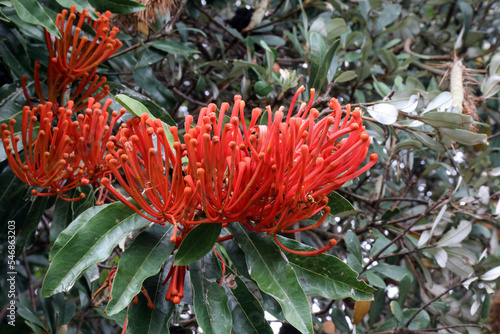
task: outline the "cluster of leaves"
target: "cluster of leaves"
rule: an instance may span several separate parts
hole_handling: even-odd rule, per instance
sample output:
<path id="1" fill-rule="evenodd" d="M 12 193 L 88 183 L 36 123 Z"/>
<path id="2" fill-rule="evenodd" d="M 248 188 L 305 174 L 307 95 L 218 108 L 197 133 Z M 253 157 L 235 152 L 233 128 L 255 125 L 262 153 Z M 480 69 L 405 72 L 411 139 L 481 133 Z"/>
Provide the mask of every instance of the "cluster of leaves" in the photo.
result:
<path id="1" fill-rule="evenodd" d="M 114 110 L 123 105 L 136 114 L 143 111 L 131 106 L 126 95 L 140 102 L 153 115 L 169 125 L 180 125 L 183 117 L 212 102 L 231 101 L 234 94 L 241 94 L 249 107 L 287 104 L 298 84 L 317 89 L 316 109 L 326 108 L 330 95 L 363 108 L 366 127 L 373 139 L 372 150 L 379 155 L 379 163 L 366 174 L 331 196 L 332 217 L 319 229 L 294 235 L 295 239 L 279 238 L 287 247 L 300 250 L 320 247 L 333 237 L 340 242 L 330 253 L 310 258 L 282 254 L 272 239 L 248 232 L 236 223 L 227 228 L 236 238 L 215 246 L 227 264 L 224 278 L 221 263 L 214 253 L 180 249 L 175 258 L 166 259 L 173 247 L 169 240 L 172 231 L 166 227 L 152 226 L 118 202 L 94 208 L 94 189 L 83 187 L 87 199 L 72 203 L 45 197 L 32 198 L 27 187 L 10 172 L 3 150 L 0 154 L 0 220 L 4 237 L 9 219 L 16 221 L 17 297 L 18 316 L 15 329 L 2 322 L 6 332 L 29 326 L 33 332 L 81 331 L 86 333 L 110 332 L 123 325 L 128 314 L 128 333 L 196 331 L 199 326 L 205 333 L 269 333 L 285 320 L 304 333 L 332 333 L 332 322 L 339 332 L 389 332 L 396 330 L 444 329 L 472 333 L 488 332 L 496 324 L 488 324 L 492 295 L 500 282 L 500 254 L 498 247 L 500 172 L 500 123 L 498 94 L 500 90 L 499 21 L 500 6 L 496 1 L 401 1 L 375 0 L 344 3 L 339 1 L 179 1 L 177 13 L 149 21 L 146 36 L 123 27 L 127 19 L 117 14 L 114 24 L 121 25 L 123 48 L 98 71 L 107 78 L 115 101 Z M 20 83 L 21 76 L 33 73 L 33 61 L 48 62 L 42 28 L 57 34 L 53 20 L 57 11 L 72 6 L 129 15 L 145 8 L 132 0 L 85 0 L 72 1 L 0 0 L 0 81 L 0 123 L 20 117 L 24 99 Z M 163 300 L 167 288 L 161 285 L 172 263 L 191 263 L 184 302 L 177 306 Z M 214 231 L 194 230 L 191 236 L 200 249 L 212 249 Z M 108 270 L 118 266 L 113 289 L 92 300 L 92 295 L 106 279 Z M 137 305 L 129 304 L 144 284 L 157 308 L 151 312 L 141 294 Z M 264 19 L 254 22 L 245 6 L 265 7 Z M 6 292 L 7 256 L 0 261 L 0 288 Z M 9 299 L 2 293 L 0 319 L 4 317 Z M 2 255 L 7 248 L 7 238 L 1 237 Z M 253 23 L 246 30 L 237 22 Z"/>

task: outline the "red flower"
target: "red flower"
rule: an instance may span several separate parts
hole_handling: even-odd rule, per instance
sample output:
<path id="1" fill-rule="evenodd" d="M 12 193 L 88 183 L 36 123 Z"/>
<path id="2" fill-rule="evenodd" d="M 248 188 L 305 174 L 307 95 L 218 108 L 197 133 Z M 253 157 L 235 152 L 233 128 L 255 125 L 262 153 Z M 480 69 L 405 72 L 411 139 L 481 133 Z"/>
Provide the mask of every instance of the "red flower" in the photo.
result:
<path id="1" fill-rule="evenodd" d="M 21 133 L 21 137 L 15 136 L 13 127 L 16 121 L 11 118 L 9 127 L 6 123 L 1 125 L 1 136 L 11 169 L 24 182 L 31 186 L 47 188 L 48 192 L 40 193 L 34 189 L 31 194 L 42 196 L 56 195 L 66 200 L 77 200 L 84 197 L 83 193 L 77 198 L 71 199 L 62 193 L 82 185 L 93 184 L 106 173 L 110 173 L 105 160 L 107 152 L 106 144 L 111 134 L 112 128 L 125 111 L 123 108 L 120 113 L 113 111 L 109 126 L 107 109 L 113 100 L 109 99 L 101 110 L 100 105 L 91 98 L 88 103 L 89 107 L 84 114 L 78 115 L 78 121 L 72 121 L 71 117 L 74 113 L 71 109 L 73 102 L 68 102 L 69 109 L 58 108 L 57 113 L 53 112 L 54 108 L 50 102 L 32 109 L 26 106 L 23 110 Z M 19 154 L 18 142 L 22 139 L 24 155 Z"/>
<path id="2" fill-rule="evenodd" d="M 75 133 L 76 143 L 75 150 L 80 156 L 85 168 L 85 176 L 90 183 L 94 183 L 105 174 L 109 172 L 105 157 L 107 153 L 107 143 L 111 136 L 113 127 L 121 116 L 126 112 L 123 107 L 120 112 L 114 111 L 111 114 L 111 119 L 108 125 L 109 115 L 106 109 L 112 104 L 112 99 L 107 99 L 102 109 L 100 103 L 94 103 L 94 98 L 88 98 L 88 107 L 84 114 L 78 114 L 78 121 L 73 121 L 73 126 Z"/>
<path id="3" fill-rule="evenodd" d="M 169 128 L 176 139 L 172 150 L 160 120 L 151 120 L 146 113 L 140 118 L 135 118 L 127 120 L 127 128 L 122 128 L 116 137 L 112 137 L 108 145 L 110 152 L 106 158 L 109 167 L 120 184 L 146 214 L 142 213 L 137 207 L 129 202 L 111 186 L 109 178 L 103 178 L 101 182 L 105 187 L 130 208 L 152 222 L 163 224 L 168 222 L 174 225 L 175 231 L 171 241 L 175 242 L 177 234 L 178 222 L 182 224 L 186 221 L 193 221 L 196 213 L 196 206 L 194 194 L 201 189 L 195 185 L 191 186 L 186 184 L 183 177 L 182 164 L 182 152 L 175 127 Z M 120 166 L 125 176 L 124 179 L 118 170 Z"/>
<path id="4" fill-rule="evenodd" d="M 109 94 L 109 87 L 105 84 L 107 78 L 100 78 L 96 74 L 97 66 L 106 60 L 123 45 L 115 37 L 119 29 L 115 27 L 110 29 L 109 17 L 111 13 L 107 12 L 103 15 L 98 14 L 100 19 L 93 21 L 87 9 L 80 14 L 76 12 L 75 6 L 71 6 L 70 13 L 66 10 L 56 16 L 56 24 L 62 36 L 59 40 L 45 31 L 45 35 L 49 58 L 47 76 L 47 101 L 44 97 L 39 75 L 40 62 L 35 61 L 35 78 L 34 76 L 36 94 L 42 103 L 49 101 L 55 106 L 65 106 L 65 98 L 68 88 L 73 88 L 68 99 L 74 101 L 74 111 L 83 109 L 85 100 L 100 88 L 105 88 L 93 98 L 98 101 Z M 87 36 L 82 36 L 82 28 L 84 23 L 91 25 L 97 33 L 90 41 Z M 22 77 L 22 82 L 25 95 L 31 106 L 33 106 L 26 88 L 26 77 Z M 79 81 L 76 87 L 71 87 L 72 83 Z M 72 27 L 77 18 L 76 27 Z"/>
<path id="5" fill-rule="evenodd" d="M 244 121 L 244 102 L 236 95 L 230 122 L 224 125 L 224 114 L 229 108 L 228 103 L 222 103 L 218 117 L 214 103 L 202 109 L 196 127 L 191 128 L 192 116 L 185 117 L 187 133 L 184 137 L 189 163 L 185 170 L 187 183 L 192 187 L 201 183 L 201 191 L 195 193 L 206 218 L 195 223 L 219 222 L 224 223 L 239 221 L 245 224 L 248 229 L 274 235 L 278 232 L 295 232 L 317 227 L 323 223 L 329 211 L 327 195 L 367 170 L 377 161 L 377 155 L 371 155 L 369 163 L 357 170 L 366 157 L 370 140 L 362 124 L 360 110 L 351 111 L 349 105 L 343 122 L 341 107 L 336 99 L 332 99 L 330 105 L 332 112 L 317 122 L 319 111 L 311 108 L 314 90 L 309 104 L 302 103 L 296 116 L 291 117 L 298 94 L 303 91 L 302 86 L 294 96 L 286 118 L 281 107 L 272 117 L 272 109 L 267 106 L 268 126 L 256 125 L 262 110 L 254 108 L 249 126 Z M 288 230 L 295 223 L 311 217 L 321 210 L 325 211 L 322 219 L 315 224 L 294 230 Z M 333 239 L 329 245 L 313 253 L 324 251 L 336 245 Z"/>
<path id="6" fill-rule="evenodd" d="M 32 109 L 26 106 L 23 110 L 21 137 L 15 136 L 13 126 L 17 122 L 12 118 L 9 127 L 6 123 L 1 125 L 1 136 L 11 169 L 21 180 L 31 186 L 42 187 L 49 191 L 45 193 L 39 193 L 36 189 L 32 189 L 32 194 L 42 196 L 56 195 L 65 200 L 77 200 L 84 197 L 83 192 L 79 197 L 72 199 L 67 198 L 63 193 L 78 186 L 88 184 L 89 180 L 84 175 L 84 170 L 80 164 L 81 157 L 75 151 L 76 142 L 71 126 L 72 104 L 70 100 L 68 109 L 60 108 L 54 114 L 51 102 Z M 21 139 L 24 150 L 23 158 L 19 153 L 17 144 Z M 39 124 L 38 134 L 35 132 Z"/>

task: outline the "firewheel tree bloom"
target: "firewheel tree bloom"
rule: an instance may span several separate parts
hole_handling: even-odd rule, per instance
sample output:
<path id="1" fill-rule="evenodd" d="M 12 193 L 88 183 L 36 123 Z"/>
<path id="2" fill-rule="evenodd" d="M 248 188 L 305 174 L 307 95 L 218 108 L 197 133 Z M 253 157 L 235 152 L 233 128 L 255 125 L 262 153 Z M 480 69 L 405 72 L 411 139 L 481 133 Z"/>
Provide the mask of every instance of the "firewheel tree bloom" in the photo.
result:
<path id="1" fill-rule="evenodd" d="M 73 101 L 68 101 L 68 108 L 58 107 L 55 113 L 51 102 L 32 108 L 26 106 L 23 110 L 21 130 L 21 137 L 15 135 L 14 130 L 15 120 L 11 119 L 9 125 L 2 123 L 0 133 L 10 166 L 15 175 L 25 183 L 31 186 L 45 188 L 48 192 L 39 192 L 33 188 L 32 194 L 40 196 L 49 196 L 56 195 L 65 200 L 72 201 L 85 197 L 83 193 L 75 198 L 70 198 L 64 193 L 81 185 L 94 184 L 102 176 L 109 171 L 105 162 L 106 150 L 106 144 L 111 134 L 112 128 L 125 111 L 118 112 L 113 111 L 108 125 L 109 116 L 107 109 L 111 103 L 111 98 L 106 102 L 103 108 L 91 98 L 88 103 L 88 108 L 85 114 L 80 114 L 74 122 L 71 118 L 74 113 L 72 109 Z M 23 153 L 19 153 L 18 142 L 22 142 Z"/>
<path id="2" fill-rule="evenodd" d="M 302 103 L 296 115 L 292 117 L 293 109 L 299 93 L 304 91 L 302 86 L 296 93 L 286 115 L 282 106 L 273 116 L 271 108 L 267 107 L 267 125 L 257 125 L 257 121 L 262 112 L 259 108 L 253 110 L 248 128 L 244 120 L 244 103 L 240 96 L 236 96 L 229 123 L 224 124 L 224 114 L 230 108 L 227 103 L 222 103 L 218 116 L 215 104 L 202 109 L 196 126 L 191 128 L 192 116 L 186 117 L 186 134 L 184 138 L 189 163 L 185 169 L 187 183 L 193 186 L 201 183 L 201 191 L 196 192 L 197 200 L 206 217 L 195 223 L 226 223 L 240 221 L 250 230 L 272 234 L 280 246 L 290 252 L 298 253 L 281 245 L 276 236 L 276 232 L 295 232 L 316 228 L 324 222 L 330 210 L 327 195 L 366 171 L 377 162 L 377 155 L 373 153 L 364 167 L 357 169 L 367 156 L 370 140 L 362 123 L 360 111 L 347 106 L 344 120 L 340 105 L 336 99 L 332 99 L 329 106 L 331 110 L 330 114 L 318 121 L 319 112 L 311 107 L 315 92 L 311 89 L 311 99 L 308 104 Z M 293 225 L 316 214 L 324 209 L 323 217 L 315 224 L 296 229 L 288 229 Z M 337 243 L 332 239 L 328 245 L 314 252 L 297 252 L 302 255 L 313 255 L 327 250 Z"/>
<path id="3" fill-rule="evenodd" d="M 93 22 L 87 9 L 83 10 L 81 14 L 76 12 L 75 6 L 71 6 L 70 12 L 64 10 L 56 16 L 56 25 L 62 35 L 60 39 L 45 31 L 46 44 L 49 54 L 47 77 L 47 98 L 45 98 L 40 80 L 39 70 L 41 66 L 39 61 L 35 61 L 35 69 L 34 78 L 36 95 L 43 104 L 47 101 L 51 102 L 55 108 L 66 105 L 64 100 L 67 90 L 72 88 L 68 99 L 74 101 L 74 110 L 77 111 L 85 108 L 85 100 L 92 95 L 97 102 L 109 94 L 109 87 L 105 84 L 106 78 L 96 75 L 97 67 L 106 60 L 122 46 L 121 42 L 115 37 L 119 30 L 116 26 L 111 29 L 109 19 L 111 15 L 109 11 L 102 15 L 98 13 L 99 18 Z M 83 36 L 82 28 L 85 23 L 91 26 L 96 31 L 96 35 L 90 40 L 88 36 Z M 26 87 L 27 78 L 23 76 L 22 81 L 25 95 L 31 107 L 33 106 Z M 102 86 L 103 90 L 94 95 Z"/>
<path id="4" fill-rule="evenodd" d="M 201 110 L 197 125 L 192 128 L 193 116 L 186 116 L 184 144 L 180 143 L 177 127 L 170 127 L 175 142 L 170 146 L 161 121 L 150 119 L 147 114 L 128 120 L 126 128 L 122 128 L 116 137 L 111 137 L 108 143 L 109 154 L 106 158 L 113 175 L 137 205 L 130 203 L 110 183 L 108 178 L 102 178 L 102 184 L 120 200 L 133 210 L 153 222 L 163 224 L 167 222 L 174 225 L 174 235 L 170 240 L 178 245 L 191 228 L 201 223 L 219 223 L 225 225 L 239 220 L 250 230 L 272 234 L 283 249 L 301 255 L 313 255 L 326 251 L 337 244 L 332 238 L 327 246 L 313 252 L 298 252 L 282 246 L 275 235 L 279 232 L 295 232 L 315 228 L 323 223 L 329 212 L 327 195 L 361 174 L 375 164 L 378 155 L 372 154 L 367 164 L 358 169 L 367 156 L 370 139 L 362 124 L 360 111 L 347 107 L 343 120 L 341 106 L 335 98 L 330 101 L 331 113 L 318 121 L 319 112 L 311 107 L 314 91 L 310 102 L 301 104 L 296 115 L 291 117 L 298 95 L 305 89 L 301 87 L 294 96 L 286 117 L 282 106 L 273 116 L 271 108 L 266 108 L 268 125 L 256 125 L 262 111 L 254 108 L 249 126 L 243 121 L 245 104 L 240 96 L 236 96 L 229 123 L 223 120 L 230 104 L 223 103 L 219 111 L 213 103 Z M 181 301 L 186 266 L 172 266 L 167 276 L 171 283 L 166 298 L 176 303 Z M 295 229 L 288 229 L 296 223 L 312 216 L 324 209 L 323 217 L 315 224 Z M 182 157 L 187 157 L 187 164 L 183 166 Z M 119 173 L 122 168 L 124 177 Z"/>
<path id="5" fill-rule="evenodd" d="M 110 152 L 106 158 L 109 167 L 116 179 L 132 199 L 137 203 L 138 207 L 131 203 L 112 186 L 108 178 L 103 178 L 101 182 L 112 194 L 130 208 L 150 221 L 161 224 L 169 223 L 174 226 L 174 232 L 170 240 L 178 247 L 185 236 L 195 225 L 185 223 L 194 221 L 198 211 L 195 194 L 201 190 L 200 185 L 189 186 L 185 181 L 182 166 L 183 146 L 180 144 L 176 127 L 170 129 L 174 136 L 175 141 L 171 148 L 161 121 L 150 119 L 146 113 L 139 117 L 127 120 L 127 127 L 120 130 L 116 137 L 111 138 L 107 145 Z M 163 285 L 170 279 L 169 288 L 165 298 L 175 303 L 179 303 L 183 297 L 184 280 L 187 266 L 172 266 Z M 119 167 L 123 172 L 124 178 L 120 173 Z"/>

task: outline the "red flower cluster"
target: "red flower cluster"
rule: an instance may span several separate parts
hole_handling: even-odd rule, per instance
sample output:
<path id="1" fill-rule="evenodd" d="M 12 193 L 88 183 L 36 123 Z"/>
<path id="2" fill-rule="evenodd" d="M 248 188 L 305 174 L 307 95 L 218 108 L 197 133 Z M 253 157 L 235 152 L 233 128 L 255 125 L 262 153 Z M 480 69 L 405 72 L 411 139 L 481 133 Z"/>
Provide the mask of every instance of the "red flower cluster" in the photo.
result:
<path id="1" fill-rule="evenodd" d="M 377 160 L 377 154 L 371 155 L 368 163 L 363 168 L 357 169 L 366 157 L 370 141 L 361 120 L 360 111 L 347 108 L 343 121 L 341 107 L 336 99 L 332 99 L 330 105 L 332 112 L 319 120 L 319 111 L 311 108 L 314 90 L 309 104 L 302 103 L 296 116 L 292 117 L 295 101 L 305 88 L 301 87 L 294 96 L 286 117 L 281 107 L 273 116 L 271 108 L 267 107 L 268 125 L 256 125 L 262 111 L 254 108 L 249 126 L 243 121 L 245 103 L 236 95 L 229 122 L 224 121 L 230 104 L 222 103 L 220 110 L 213 104 L 201 110 L 197 125 L 192 128 L 193 116 L 186 116 L 184 144 L 181 144 L 176 126 L 170 128 L 174 141 L 170 144 L 161 121 L 151 119 L 145 113 L 141 117 L 128 120 L 126 128 L 122 128 L 116 137 L 111 137 L 107 145 L 110 153 L 106 158 L 111 170 L 119 183 L 138 205 L 131 204 L 119 192 L 114 189 L 107 178 L 102 178 L 102 184 L 119 199 L 136 212 L 153 222 L 163 224 L 167 222 L 174 225 L 174 235 L 171 241 L 178 243 L 194 225 L 205 223 L 227 223 L 240 221 L 250 230 L 272 234 L 283 249 L 302 255 L 313 255 L 334 247 L 336 242 L 332 239 L 327 246 L 313 252 L 298 252 L 284 248 L 276 238 L 276 232 L 295 232 L 315 228 L 323 223 L 329 211 L 327 195 L 374 165 Z M 182 298 L 177 292 L 182 290 L 184 268 L 173 266 L 169 272 L 172 282 L 167 299 L 177 302 Z M 291 226 L 316 214 L 324 209 L 323 218 L 313 225 L 291 230 Z M 122 178 L 119 167 L 124 172 Z"/>
<path id="2" fill-rule="evenodd" d="M 98 14 L 100 18 L 93 22 L 87 9 L 83 10 L 81 14 L 76 12 L 75 6 L 71 6 L 70 13 L 66 10 L 56 16 L 56 24 L 61 34 L 61 39 L 56 38 L 45 31 L 46 46 L 49 52 L 49 58 L 47 76 L 47 100 L 44 96 L 40 80 L 39 71 L 41 66 L 39 61 L 35 61 L 35 87 L 36 93 L 41 103 L 51 102 L 55 108 L 68 105 L 65 99 L 66 93 L 69 89 L 69 100 L 74 101 L 74 110 L 78 111 L 85 108 L 85 101 L 102 87 L 104 89 L 93 97 L 98 101 L 109 95 L 109 87 L 105 84 L 107 78 L 96 75 L 97 67 L 121 47 L 122 43 L 115 37 L 119 30 L 115 27 L 111 29 L 109 19 L 112 14 L 108 11 L 104 15 Z M 84 23 L 88 24 L 97 32 L 91 41 L 87 36 L 83 36 L 82 29 Z M 26 86 L 27 77 L 23 77 L 22 82 L 25 95 L 31 107 L 34 107 L 29 96 Z M 76 26 L 73 25 L 77 19 Z"/>
<path id="3" fill-rule="evenodd" d="M 56 38 L 45 31 L 46 42 L 49 55 L 47 78 L 47 100 L 44 95 L 39 73 L 40 62 L 36 61 L 34 74 L 35 90 L 41 104 L 35 107 L 29 96 L 26 85 L 27 77 L 22 78 L 23 90 L 31 108 L 27 106 L 23 109 L 21 133 L 24 155 L 18 153 L 17 145 L 21 138 L 13 133 L 16 121 L 12 119 L 10 125 L 1 124 L 1 137 L 13 172 L 24 182 L 30 185 L 47 189 L 47 192 L 41 193 L 34 189 L 31 193 L 41 196 L 57 195 L 65 200 L 76 200 L 82 198 L 84 194 L 72 199 L 68 198 L 65 192 L 81 185 L 93 184 L 107 172 L 108 168 L 104 159 L 107 152 L 106 144 L 109 139 L 113 127 L 118 119 L 125 111 L 111 113 L 111 120 L 107 109 L 113 100 L 107 100 L 101 110 L 100 103 L 95 103 L 109 94 L 108 86 L 104 84 L 104 90 L 91 97 L 107 80 L 96 75 L 97 67 L 121 47 L 122 43 L 116 39 L 117 28 L 110 29 L 110 11 L 101 16 L 94 22 L 85 8 L 81 14 L 76 13 L 75 5 L 69 11 L 65 10 L 56 16 L 56 24 L 61 34 L 61 39 Z M 90 40 L 87 36 L 83 36 L 82 29 L 84 23 L 88 24 L 96 31 L 96 35 Z M 87 107 L 85 113 L 76 116 L 76 112 Z"/>
<path id="4" fill-rule="evenodd" d="M 109 99 L 102 108 L 90 97 L 85 115 L 78 115 L 78 121 L 72 121 L 71 117 L 74 113 L 72 109 L 73 102 L 69 100 L 67 109 L 60 107 L 55 113 L 51 101 L 34 108 L 24 107 L 21 128 L 21 137 L 14 135 L 15 120 L 11 118 L 9 126 L 5 124 L 1 125 L 0 133 L 10 166 L 16 176 L 29 185 L 44 188 L 49 191 L 42 193 L 33 188 L 32 194 L 42 196 L 49 196 L 56 195 L 65 200 L 77 200 L 84 197 L 83 193 L 74 199 L 69 198 L 63 193 L 79 186 L 94 183 L 108 171 L 105 161 L 106 143 L 111 134 L 112 127 L 125 111 L 123 108 L 120 113 L 113 111 L 111 117 L 111 122 L 108 126 L 109 115 L 106 110 L 113 100 Z M 23 154 L 19 154 L 18 144 L 20 140 L 24 149 Z M 35 130 L 39 126 L 38 134 Z"/>

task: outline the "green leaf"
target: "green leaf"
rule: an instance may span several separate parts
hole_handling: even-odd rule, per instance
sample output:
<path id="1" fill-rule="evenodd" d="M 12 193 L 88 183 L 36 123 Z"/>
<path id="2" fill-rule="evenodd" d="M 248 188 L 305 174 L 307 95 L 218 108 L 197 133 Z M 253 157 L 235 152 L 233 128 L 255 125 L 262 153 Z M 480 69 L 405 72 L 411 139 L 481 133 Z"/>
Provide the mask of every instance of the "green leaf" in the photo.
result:
<path id="1" fill-rule="evenodd" d="M 398 302 L 400 305 L 404 305 L 409 291 L 412 283 L 412 279 L 410 276 L 406 275 L 400 280 L 399 284 L 398 289 L 399 287 L 399 293 Z"/>
<path id="2" fill-rule="evenodd" d="M 161 82 L 156 78 L 150 66 L 147 66 L 136 69 L 133 74 L 133 77 L 139 87 L 149 96 L 160 105 L 167 109 L 173 109 L 177 103 L 175 98 L 172 92 Z M 158 117 L 167 123 L 171 125 L 170 120 L 175 126 L 175 123 L 167 111 L 162 111 Z M 163 116 L 167 116 L 168 114 L 167 120 L 163 120 Z"/>
<path id="3" fill-rule="evenodd" d="M 430 316 L 424 309 L 414 318 L 408 327 L 408 329 L 413 331 L 423 329 L 429 325 L 430 321 Z M 373 332 L 379 332 L 392 330 L 397 328 L 398 322 L 397 317 L 393 317 L 388 319 L 380 326 L 376 328 Z M 403 318 L 402 324 L 405 324 L 409 319 L 418 309 L 409 309 L 402 312 Z"/>
<path id="4" fill-rule="evenodd" d="M 222 225 L 218 223 L 208 223 L 204 224 L 199 224 L 188 233 L 181 243 L 175 256 L 174 261 L 174 265 L 183 266 L 199 260 L 207 254 L 212 248 L 216 242 L 220 234 L 222 227 Z"/>
<path id="5" fill-rule="evenodd" d="M 204 333 L 211 334 L 227 334 L 231 333 L 232 323 L 232 316 L 228 304 L 228 297 L 223 287 L 217 281 L 222 279 L 222 273 L 219 267 L 215 253 L 212 251 L 200 260 L 189 265 L 189 274 L 193 292 L 193 306 L 199 326 L 201 327 Z"/>
<path id="6" fill-rule="evenodd" d="M 288 264 L 280 250 L 269 235 L 249 231 L 242 225 L 238 223 L 230 223 L 229 228 L 235 239 L 245 253 L 248 266 L 250 270 L 250 276 L 254 279 L 261 290 L 271 295 L 281 306 L 285 317 L 293 326 L 303 333 L 313 333 L 312 319 L 309 304 L 305 293 L 302 289 L 299 283 L 294 269 Z"/>
<path id="7" fill-rule="evenodd" d="M 108 10 L 115 14 L 128 14 L 137 12 L 147 9 L 144 5 L 138 2 L 131 0 L 88 0 L 89 2 L 97 11 L 102 12 Z"/>
<path id="8" fill-rule="evenodd" d="M 362 255 L 362 250 L 360 242 L 357 236 L 350 230 L 345 234 L 344 241 L 349 252 L 361 261 Z"/>
<path id="9" fill-rule="evenodd" d="M 432 126 L 440 128 L 449 128 L 451 129 L 462 128 L 466 129 L 469 128 L 473 121 L 472 117 L 473 116 L 450 112 L 428 112 L 423 116 L 418 119 Z"/>
<path id="10" fill-rule="evenodd" d="M 391 73 L 395 71 L 398 67 L 398 61 L 395 55 L 390 51 L 385 49 L 382 49 L 378 50 L 378 55 L 379 57 L 387 68 L 388 69 L 388 73 Z"/>
<path id="11" fill-rule="evenodd" d="M 172 40 L 158 40 L 160 41 L 155 41 L 149 44 L 152 47 L 165 52 L 182 55 L 182 56 L 187 57 L 194 53 L 200 52 L 195 49 L 188 46 L 184 43 Z"/>
<path id="12" fill-rule="evenodd" d="M 53 246 L 49 256 L 51 263 L 44 280 L 42 287 L 42 296 L 47 297 L 56 293 L 69 290 L 81 274 L 92 265 L 107 259 L 115 247 L 126 234 L 136 229 L 146 226 L 149 222 L 136 213 L 129 209 L 121 201 L 112 204 L 104 205 L 86 210 L 61 233 Z"/>
<path id="13" fill-rule="evenodd" d="M 378 18 L 376 23 L 375 30 L 380 31 L 385 27 L 391 24 L 396 21 L 396 20 L 399 16 L 401 12 L 401 6 L 396 4 L 394 4 L 386 7 L 382 12 Z"/>
<path id="14" fill-rule="evenodd" d="M 169 272 L 165 269 L 163 272 L 145 280 L 143 285 L 155 306 L 154 311 L 148 308 L 146 299 L 141 293 L 138 297 L 138 305 L 131 304 L 128 310 L 128 314 L 127 334 L 140 334 L 144 333 L 153 334 L 168 334 L 171 320 L 175 306 L 172 302 L 165 300 L 165 296 L 168 290 L 168 285 L 161 285 Z"/>
<path id="15" fill-rule="evenodd" d="M 398 322 L 400 324 L 404 324 L 404 318 L 403 313 L 401 307 L 398 302 L 393 300 L 393 301 L 390 302 L 390 308 L 392 313 Z"/>
<path id="16" fill-rule="evenodd" d="M 379 276 L 375 274 L 370 271 L 366 271 L 366 276 L 369 282 L 370 283 L 375 286 L 379 288 L 385 289 L 386 288 L 386 284 Z"/>
<path id="17" fill-rule="evenodd" d="M 234 274 L 230 268 L 226 267 L 226 273 L 224 286 L 229 299 L 229 307 L 231 311 L 233 320 L 233 329 L 235 333 L 248 334 L 272 334 L 273 332 L 264 315 L 264 311 L 261 305 L 242 279 Z"/>
<path id="18" fill-rule="evenodd" d="M 146 278 L 153 276 L 158 273 L 162 265 L 168 258 L 174 248 L 175 243 L 170 242 L 173 226 L 163 226 L 156 224 L 139 234 L 123 253 L 118 263 L 118 266 L 113 283 L 111 293 L 111 299 L 107 306 L 107 312 L 110 316 L 116 314 L 127 307 L 131 301 L 140 291 L 143 283 Z"/>
<path id="19" fill-rule="evenodd" d="M 445 149 L 442 144 L 439 143 L 435 140 L 426 134 L 415 131 L 416 132 L 412 132 L 413 137 L 414 136 L 419 140 L 427 147 L 437 152 L 438 153 L 444 153 Z"/>
<path id="20" fill-rule="evenodd" d="M 310 74 L 308 84 L 309 88 L 314 88 L 318 91 L 320 91 L 326 78 L 330 65 L 340 43 L 337 39 L 329 48 L 323 38 L 319 33 L 312 32 L 310 36 L 311 52 L 309 56 Z"/>
<path id="21" fill-rule="evenodd" d="M 334 191 L 328 195 L 328 204 L 327 204 L 330 208 L 331 209 L 330 214 L 334 216 L 339 213 L 344 212 L 351 211 L 355 210 L 352 204 L 340 194 Z"/>
<path id="22" fill-rule="evenodd" d="M 475 145 L 487 142 L 487 135 L 483 134 L 475 133 L 467 130 L 457 129 L 451 129 L 441 128 L 440 131 L 453 140 L 459 143 L 466 145 Z"/>
<path id="23" fill-rule="evenodd" d="M 99 17 L 95 11 L 92 5 L 86 0 L 56 0 L 62 7 L 69 8 L 73 5 L 75 6 L 77 11 L 82 14 L 83 10 L 83 9 L 87 9 L 89 12 L 90 16 L 93 20 L 97 20 Z"/>
<path id="24" fill-rule="evenodd" d="M 343 72 L 334 79 L 334 82 L 337 83 L 341 83 L 353 80 L 354 79 L 358 76 L 357 75 L 354 71 L 346 71 L 344 72 Z"/>
<path id="25" fill-rule="evenodd" d="M 411 279 L 413 282 L 414 276 L 408 269 L 401 267 L 384 263 L 381 263 L 371 268 L 371 270 L 377 272 L 383 276 L 386 277 L 399 281 L 406 275 L 408 275 Z"/>
<path id="26" fill-rule="evenodd" d="M 19 17 L 25 22 L 34 25 L 42 26 L 50 33 L 58 38 L 61 38 L 61 34 L 50 17 L 45 11 L 44 9 L 37 0 L 10 0 L 14 6 Z"/>
<path id="27" fill-rule="evenodd" d="M 323 254 L 312 256 L 302 256 L 291 253 L 286 253 L 287 257 L 294 268 L 299 278 L 299 282 L 306 293 L 310 295 L 320 295 L 326 298 L 338 300 L 350 297 L 356 300 L 372 300 L 372 294 L 375 289 L 369 286 L 363 281 L 357 279 L 358 274 L 340 259 L 331 255 Z M 278 239 L 285 247 L 299 251 L 308 251 L 315 250 L 314 248 L 285 237 L 279 236 Z"/>
<path id="28" fill-rule="evenodd" d="M 273 90 L 272 86 L 271 86 L 264 81 L 257 81 L 254 86 L 254 90 L 257 95 L 262 96 L 266 96 Z"/>
<path id="29" fill-rule="evenodd" d="M 333 321 L 337 329 L 342 332 L 349 333 L 351 330 L 348 323 L 347 323 L 345 315 L 343 311 L 337 308 L 333 308 L 331 314 L 332 321 Z"/>
<path id="30" fill-rule="evenodd" d="M 124 108 L 135 116 L 140 117 L 144 113 L 148 114 L 151 119 L 157 119 L 142 103 L 123 94 L 115 95 L 115 100 L 119 102 Z M 172 145 L 174 141 L 173 135 L 171 133 L 168 126 L 163 121 L 163 127 L 169 143 Z"/>

